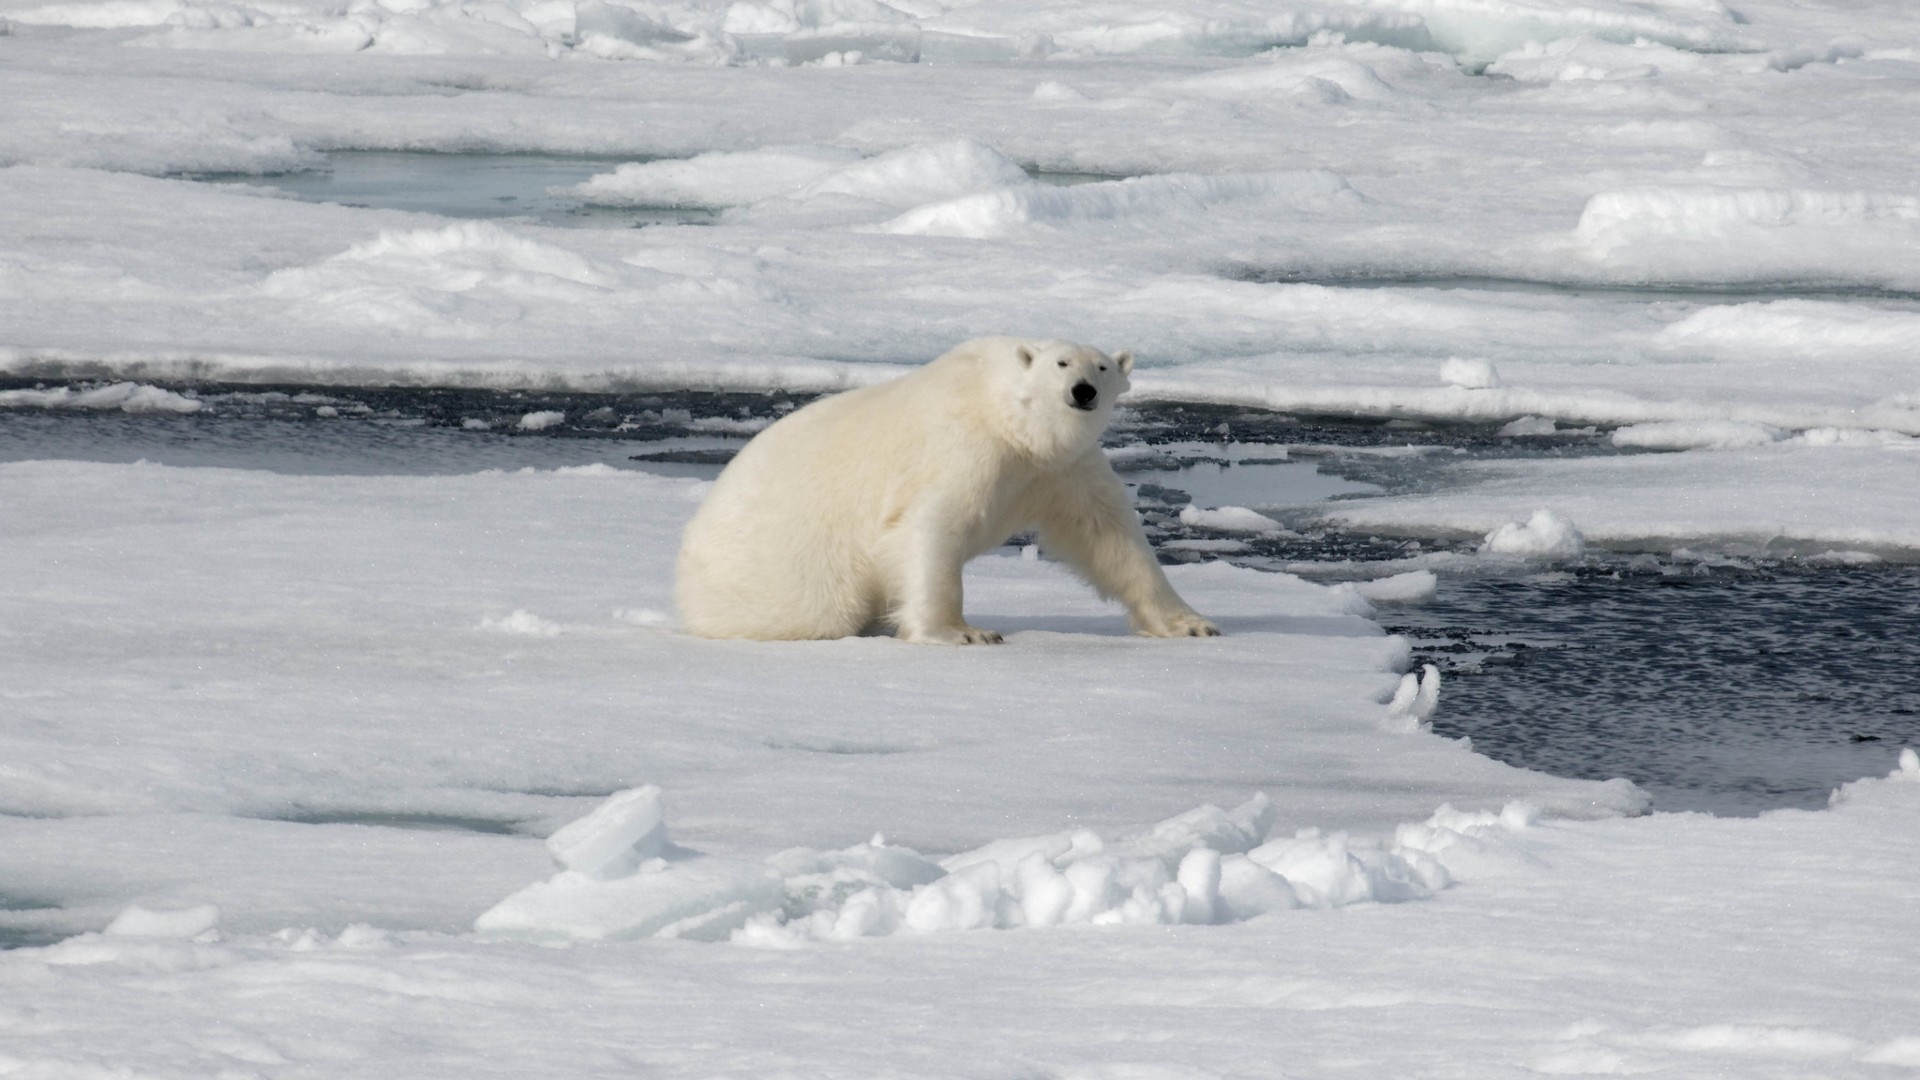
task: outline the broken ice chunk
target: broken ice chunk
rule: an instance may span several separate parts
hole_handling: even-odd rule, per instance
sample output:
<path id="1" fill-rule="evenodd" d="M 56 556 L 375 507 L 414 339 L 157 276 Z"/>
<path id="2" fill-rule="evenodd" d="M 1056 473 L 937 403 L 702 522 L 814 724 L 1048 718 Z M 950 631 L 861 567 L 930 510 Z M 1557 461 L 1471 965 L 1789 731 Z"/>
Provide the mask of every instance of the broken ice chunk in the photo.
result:
<path id="1" fill-rule="evenodd" d="M 659 788 L 650 785 L 613 794 L 586 816 L 558 830 L 546 845 L 563 870 L 548 880 L 526 886 L 478 917 L 474 927 L 482 933 L 538 941 L 599 940 L 660 936 L 719 941 L 755 915 L 779 908 L 787 898 L 779 871 L 763 864 L 709 856 L 668 844 Z"/>
<path id="2" fill-rule="evenodd" d="M 128 936 L 192 940 L 213 930 L 219 922 L 219 909 L 210 904 L 174 910 L 151 909 L 132 904 L 121 911 L 101 933 L 111 936 Z"/>
<path id="3" fill-rule="evenodd" d="M 547 849 L 559 866 L 602 881 L 633 873 L 643 861 L 660 856 L 667 844 L 659 787 L 651 785 L 614 793 L 586 816 L 564 826 L 546 840 Z"/>
<path id="4" fill-rule="evenodd" d="M 537 941 L 633 939 L 654 936 L 720 941 L 755 915 L 780 908 L 786 896 L 779 873 L 762 864 L 701 855 L 674 848 L 657 868 L 612 880 L 597 879 L 575 872 L 565 872 L 516 892 L 477 918 L 474 925 L 483 934 Z"/>

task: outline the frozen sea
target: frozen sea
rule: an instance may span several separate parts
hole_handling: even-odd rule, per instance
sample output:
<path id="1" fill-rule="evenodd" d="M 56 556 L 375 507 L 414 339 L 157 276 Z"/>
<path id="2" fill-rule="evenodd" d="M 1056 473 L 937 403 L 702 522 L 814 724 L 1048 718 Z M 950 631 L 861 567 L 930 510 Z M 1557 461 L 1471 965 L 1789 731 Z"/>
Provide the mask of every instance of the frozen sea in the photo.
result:
<path id="1" fill-rule="evenodd" d="M 1618 1075 L 1882 1077 L 1920 1069 L 1911 661 L 1920 464 L 1920 13 L 1892 0 L 1302 0 L 1102 3 L 0 0 L 0 943 L 0 1073 L 25 1077 L 938 1076 L 1101 1078 Z M 1072 338 L 1140 354 L 1134 402 L 1111 442 L 1178 586 L 1227 636 L 1179 643 L 1127 637 L 1123 616 L 1017 543 L 969 568 L 969 617 L 1008 634 L 999 649 L 699 642 L 675 632 L 669 571 L 679 530 L 726 451 L 799 400 L 886 378 L 985 332 Z M 1774 774 L 1726 720 L 1764 699 L 1771 737 L 1804 741 Z"/>

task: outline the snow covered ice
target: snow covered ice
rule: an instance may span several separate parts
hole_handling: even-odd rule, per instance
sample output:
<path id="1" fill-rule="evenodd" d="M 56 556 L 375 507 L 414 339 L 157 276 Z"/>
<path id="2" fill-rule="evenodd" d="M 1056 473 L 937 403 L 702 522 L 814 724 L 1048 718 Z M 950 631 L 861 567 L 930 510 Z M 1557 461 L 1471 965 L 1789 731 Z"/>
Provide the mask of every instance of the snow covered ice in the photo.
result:
<path id="1" fill-rule="evenodd" d="M 1899 749 L 1825 808 L 1738 819 L 1652 812 L 1631 783 L 1574 781 L 1510 768 L 1429 731 L 1448 689 L 1374 620 L 1434 594 L 1437 556 L 1334 587 L 1211 561 L 1168 571 L 1225 638 L 1149 642 L 1053 564 L 1007 551 L 969 567 L 969 608 L 1010 633 L 999 650 L 917 649 L 884 639 L 775 644 L 691 641 L 672 625 L 670 561 L 700 484 L 613 467 L 410 477 L 75 461 L 0 463 L 0 945 L 0 1074 L 26 1076 L 622 1076 L 1475 1077 L 1588 1074 L 1889 1077 L 1920 1070 L 1912 906 L 1920 760 Z M 1048 2 L 0 0 L 0 415 L 204 418 L 204 386 L 829 391 L 879 381 L 983 332 L 1058 336 L 1139 353 L 1139 399 L 1485 426 L 1527 443 L 1590 429 L 1615 454 L 1462 462 L 1439 488 L 1321 503 L 1321 520 L 1396 536 L 1448 539 L 1541 571 L 1596 550 L 1742 549 L 1847 562 L 1920 560 L 1920 186 L 1920 11 L 1893 0 L 1275 0 Z M 432 177 L 463 155 L 550 155 L 580 166 L 556 188 L 464 202 L 317 200 L 315 179 L 363 151 Z M 1187 553 L 1232 554 L 1303 524 L 1263 503 L 1196 497 Z M 568 414 L 531 403 L 479 426 L 548 439 Z M 719 418 L 709 435 L 745 435 L 764 420 Z"/>
<path id="2" fill-rule="evenodd" d="M 1537 509 L 1523 521 L 1510 521 L 1495 528 L 1486 535 L 1481 548 L 1484 553 L 1542 559 L 1578 558 L 1586 548 L 1584 538 L 1575 524 L 1563 516 L 1549 509 Z"/>

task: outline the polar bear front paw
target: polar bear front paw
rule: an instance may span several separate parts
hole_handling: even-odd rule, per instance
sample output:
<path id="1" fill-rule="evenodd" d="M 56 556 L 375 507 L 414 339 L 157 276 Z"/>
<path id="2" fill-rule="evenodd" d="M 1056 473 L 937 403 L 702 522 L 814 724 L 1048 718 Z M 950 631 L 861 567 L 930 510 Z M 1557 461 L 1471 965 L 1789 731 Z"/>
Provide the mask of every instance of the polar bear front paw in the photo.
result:
<path id="1" fill-rule="evenodd" d="M 1166 616 L 1151 623 L 1141 623 L 1135 631 L 1147 636 L 1168 637 L 1221 637 L 1221 632 L 1215 624 L 1194 612 L 1189 611 Z"/>
<path id="2" fill-rule="evenodd" d="M 1005 641 L 1000 633 L 964 624 L 955 627 L 937 629 L 901 635 L 904 639 L 914 643 L 960 645 L 1001 644 Z"/>

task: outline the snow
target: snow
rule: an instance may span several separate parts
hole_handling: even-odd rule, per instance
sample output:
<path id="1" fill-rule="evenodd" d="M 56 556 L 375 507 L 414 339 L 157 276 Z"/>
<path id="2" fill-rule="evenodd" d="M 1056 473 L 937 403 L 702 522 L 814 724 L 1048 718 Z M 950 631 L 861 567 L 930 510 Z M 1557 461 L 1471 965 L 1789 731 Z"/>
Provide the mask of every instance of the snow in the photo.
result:
<path id="1" fill-rule="evenodd" d="M 1417 570 L 1372 580 L 1353 583 L 1351 587 L 1358 595 L 1375 604 L 1412 604 L 1431 599 L 1438 589 L 1438 578 L 1432 571 Z"/>
<path id="2" fill-rule="evenodd" d="M 564 423 L 566 416 L 565 411 L 553 410 L 543 410 L 524 414 L 515 424 L 516 428 L 526 431 L 539 431 L 554 427 Z"/>
<path id="3" fill-rule="evenodd" d="M 128 905 L 99 933 L 103 935 L 190 939 L 197 938 L 214 932 L 220 918 L 218 908 L 210 904 L 176 910 L 152 910 L 136 905 Z"/>
<path id="4" fill-rule="evenodd" d="M 1008 647 L 987 651 L 911 649 L 884 638 L 798 646 L 693 642 L 665 626 L 678 533 L 702 485 L 607 468 L 444 477 L 311 477 L 224 470 L 45 462 L 0 466 L 12 575 L 0 621 L 13 635 L 0 685 L 20 688 L 5 735 L 7 874 L 30 875 L 78 928 L 129 903 L 216 903 L 232 932 L 268 932 L 301 920 L 333 931 L 386 910 L 384 926 L 454 928 L 551 868 L 540 840 L 617 790 L 654 783 L 672 809 L 673 842 L 714 856 L 748 856 L 796 846 L 833 850 L 880 830 L 919 851 L 945 855 L 1004 836 L 1048 834 L 1070 821 L 1109 833 L 1265 790 L 1280 826 L 1382 831 L 1429 814 L 1440 801 L 1523 798 L 1579 816 L 1637 810 L 1634 791 L 1523 774 L 1440 740 L 1412 745 L 1377 729 L 1407 646 L 1378 632 L 1361 598 L 1289 577 L 1214 565 L 1169 568 L 1181 592 L 1229 631 L 1220 648 L 1191 648 L 1127 636 L 1124 615 L 1051 563 L 995 556 L 976 562 L 967 585 L 971 618 L 1009 634 Z M 1247 773 L 1243 764 L 1308 737 L 1313 783 L 1292 787 L 1292 766 Z M 123 866 L 123 884 L 67 859 L 80 844 Z M 1097 685 L 1102 719 L 1093 740 L 1079 705 Z M 410 832 L 375 821 L 493 830 Z"/>
<path id="5" fill-rule="evenodd" d="M 1227 506 L 1215 508 L 1203 508 L 1190 504 L 1180 510 L 1179 519 L 1183 524 L 1214 531 L 1264 534 L 1279 533 L 1288 531 L 1278 522 L 1247 507 Z"/>
<path id="6" fill-rule="evenodd" d="M 1727 421 L 1702 421 L 1698 422 L 1658 422 L 1625 426 L 1612 432 L 1608 438 L 1614 446 L 1648 449 L 1673 450 L 1718 448 L 1731 449 L 1766 445 L 1780 439 L 1784 433 L 1765 425 Z"/>
<path id="7" fill-rule="evenodd" d="M 64 387 L 0 391 L 0 408 L 115 410 L 131 413 L 191 413 L 202 409 L 202 403 L 194 398 L 158 387 L 127 382 L 87 388 Z"/>
<path id="8" fill-rule="evenodd" d="M 1911 561 L 1920 549 L 1920 507 L 1910 496 L 1920 440 L 1891 433 L 1817 429 L 1774 441 L 1760 440 L 1761 430 L 1688 424 L 1627 435 L 1660 445 L 1708 445 L 1711 449 L 1560 460 L 1542 459 L 1461 465 L 1455 474 L 1465 487 L 1446 496 L 1411 495 L 1329 504 L 1323 514 L 1330 519 L 1401 535 L 1446 537 L 1483 536 L 1501 529 L 1522 549 L 1550 537 L 1554 527 L 1524 528 L 1541 509 L 1574 524 L 1586 543 L 1624 550 L 1670 551 L 1690 546 L 1743 554 L 1849 552 Z"/>
<path id="9" fill-rule="evenodd" d="M 1221 565 L 1171 568 L 1178 584 L 1231 635 L 1187 646 L 1126 637 L 1123 618 L 1047 563 L 991 555 L 976 566 L 969 589 L 980 618 L 1013 633 L 1000 651 L 926 650 L 875 639 L 785 647 L 689 641 L 662 626 L 670 553 L 700 485 L 607 469 L 426 478 L 302 477 L 152 466 L 33 463 L 0 467 L 8 548 L 22 559 L 7 596 L 9 710 L 6 839 L 0 873 L 38 907 L 7 912 L 8 924 L 86 931 L 195 908 L 219 913 L 0 955 L 0 980 L 31 990 L 35 1021 L 11 1012 L 7 1055 L 42 1072 L 125 1065 L 181 1074 L 226 1067 L 596 1073 L 633 1060 L 627 1029 L 591 1017 L 647 1015 L 691 1041 L 638 1051 L 657 1072 L 754 1071 L 771 1051 L 809 1072 L 1025 1059 L 1069 1069 L 1204 1061 L 1219 1075 L 1255 1074 L 1277 1052 L 1336 1058 L 1360 1048 L 1348 1026 L 1366 1020 L 1368 1055 L 1391 1066 L 1443 1044 L 1471 1060 L 1519 1066 L 1604 1058 L 1676 1068 L 1735 1054 L 1768 1076 L 1805 1065 L 1778 1032 L 1803 1032 L 1829 1070 L 1899 1057 L 1912 1031 L 1882 1005 L 1903 960 L 1883 943 L 1906 920 L 1901 849 L 1920 786 L 1905 779 L 1851 785 L 1828 814 L 1781 812 L 1754 822 L 1667 815 L 1636 818 L 1633 790 L 1519 773 L 1417 729 L 1444 693 L 1433 674 L 1398 676 L 1402 645 L 1374 631 L 1349 593 Z M 644 853 L 630 873 L 601 881 L 550 864 L 554 838 Z M 1659 941 L 1715 942 L 1740 925 L 1768 929 L 1681 972 L 1648 962 Z M 476 633 L 489 606 L 566 629 L 554 637 Z M 1171 1042 L 1117 1044 L 1089 1032 L 1151 1030 L 1169 1007 L 1185 1018 Z M 871 1017 L 858 1043 L 806 1035 L 849 1008 Z M 1815 998 L 1752 997 L 1788 970 Z M 632 574 L 612 590 L 578 568 L 619 564 Z M 594 814 L 629 779 L 659 786 Z M 1496 1044 L 1466 1014 L 1505 1018 Z M 326 1016 L 325 1034 L 301 1035 L 294 1016 Z M 579 941 L 567 950 L 515 946 L 518 938 Z M 1011 964 L 1034 973 L 1010 986 L 990 976 Z M 1387 1017 L 1412 1035 L 1381 1039 Z"/>
<path id="10" fill-rule="evenodd" d="M 1386 727 L 1392 730 L 1413 731 L 1429 730 L 1426 723 L 1437 707 L 1439 698 L 1440 680 L 1438 669 L 1430 664 L 1424 666 L 1419 674 L 1409 672 L 1403 675 L 1388 704 Z"/>
<path id="11" fill-rule="evenodd" d="M 714 151 L 686 159 L 623 164 L 610 173 L 598 174 L 578 186 L 575 192 L 593 204 L 613 206 L 638 205 L 719 207 L 750 204 L 791 193 L 836 172 L 860 158 L 852 151 L 824 145 L 733 152 Z"/>
<path id="12" fill-rule="evenodd" d="M 0 132 L 6 235 L 46 237 L 0 257 L 1 370 L 32 378 L 88 376 L 601 388 L 672 386 L 842 388 L 885 376 L 978 332 L 1032 331 L 1136 348 L 1143 394 L 1293 409 L 1499 421 L 1530 415 L 1577 425 L 1726 420 L 1795 430 L 1834 425 L 1920 433 L 1906 361 L 1916 316 L 1910 300 L 1854 301 L 1846 290 L 1913 290 L 1911 186 L 1898 117 L 1912 18 L 1887 5 L 1859 17 L 1768 6 L 1742 16 L 1691 5 L 1222 5 L 1203 14 L 1145 5 L 914 8 L 648 6 L 653 45 L 731 49 L 733 66 L 610 62 L 580 55 L 570 7 L 367 6 L 21 3 L 0 90 L 20 107 Z M 483 227 L 419 215 L 262 197 L 262 188 L 162 177 L 317 168 L 338 148 L 594 154 L 607 164 L 578 190 L 598 204 L 726 207 L 714 225 L 560 230 L 509 219 Z M 1645 77 L 1527 82 L 1472 75 L 1468 37 L 1518 56 L 1536 47 L 1641 51 Z M 777 67 L 793 34 L 916 26 L 925 63 Z M 257 35 L 347 27 L 375 41 L 442 36 L 437 54 L 312 55 Z M 1432 373 L 1451 357 L 1486 362 L 1499 386 L 1436 386 Z M 236 50 L 120 48 L 128 33 L 232 44 Z M 1105 175 L 1111 180 L 1060 189 L 1029 180 L 1022 167 Z M 155 29 L 54 32 L 59 22 Z M 1576 291 L 1590 285 L 1651 287 L 1651 295 Z M 1474 198 L 1439 198 L 1436 170 Z M 1835 295 L 1770 295 L 1803 285 Z"/>
<path id="13" fill-rule="evenodd" d="M 1493 389 L 1502 385 L 1497 371 L 1492 364 L 1484 360 L 1450 357 L 1441 365 L 1440 378 L 1449 385 L 1466 389 Z"/>
<path id="14" fill-rule="evenodd" d="M 1909 749 L 1821 810 L 1738 820 L 1652 812 L 1631 784 L 1578 782 L 1507 768 L 1429 730 L 1447 689 L 1374 621 L 1378 605 L 1419 603 L 1461 566 L 1534 566 L 1607 549 L 1796 555 L 1849 565 L 1918 557 L 1920 195 L 1911 172 L 1920 18 L 1910 4 L 1707 0 L 1107 0 L 1052 3 L 0 0 L 0 410 L 26 422 L 191 422 L 207 405 L 190 384 L 833 391 L 885 379 L 977 333 L 1030 333 L 1137 351 L 1137 399 L 1486 426 L 1534 448 L 1592 437 L 1618 452 L 1462 462 L 1416 447 L 1438 479 L 1412 492 L 1322 503 L 1326 520 L 1486 549 L 1403 561 L 1388 578 L 1335 587 L 1211 562 L 1168 571 L 1227 637 L 1153 642 L 1039 553 L 994 552 L 968 570 L 969 613 L 1009 637 L 997 650 L 919 650 L 883 638 L 799 644 L 693 642 L 674 631 L 669 565 L 701 484 L 607 468 L 429 477 L 329 476 L 45 460 L 0 464 L 0 935 L 0 1043 L 0 1073 L 28 1076 L 1118 1076 L 1892 1075 L 1920 1067 L 1910 927 L 1920 763 Z M 414 154 L 427 190 L 450 154 L 567 155 L 585 227 L 306 201 L 267 185 L 356 149 Z M 1188 552 L 1239 553 L 1276 534 L 1275 519 L 1199 494 Z M 532 407 L 497 430 L 550 435 L 566 414 Z M 712 212 L 632 229 L 660 206 Z"/>
<path id="15" fill-rule="evenodd" d="M 501 617 L 482 617 L 478 629 L 506 634 L 515 634 L 539 637 L 552 637 L 563 633 L 565 628 L 561 625 L 522 609 L 517 609 L 508 615 Z"/>
<path id="16" fill-rule="evenodd" d="M 633 871 L 610 877 L 569 870 L 515 892 L 475 918 L 474 929 L 488 939 L 515 938 L 536 941 L 589 941 L 653 936 L 707 941 L 722 940 L 753 916 L 778 907 L 784 899 L 779 875 L 769 867 L 742 860 L 717 858 L 676 849 L 641 862 Z"/>
<path id="17" fill-rule="evenodd" d="M 1509 437 L 1526 437 L 1549 436 L 1556 434 L 1561 430 L 1555 422 L 1549 418 L 1533 416 L 1523 416 L 1507 423 L 1498 430 L 1498 434 Z"/>
<path id="18" fill-rule="evenodd" d="M 194 942 L 92 937 L 0 955 L 4 977 L 33 987 L 32 1006 L 12 1005 L 7 1055 L 27 1068 L 75 1073 L 130 1061 L 171 1076 L 230 1069 L 490 1075 L 543 1070 L 586 1076 L 641 1069 L 661 1075 L 746 1075 L 775 1059 L 805 1073 L 933 1075 L 1039 1066 L 1059 1075 L 1264 1075 L 1280 1061 L 1295 1075 L 1333 1075 L 1358 1058 L 1388 1072 L 1418 1074 L 1442 1049 L 1468 1072 L 1659 1071 L 1763 1077 L 1884 1075 L 1913 1059 L 1911 952 L 1900 945 L 1897 893 L 1910 882 L 1898 826 L 1920 808 L 1911 779 L 1864 781 L 1832 812 L 1781 811 L 1754 823 L 1691 815 L 1576 823 L 1474 814 L 1445 827 L 1460 837 L 1438 851 L 1462 880 L 1425 901 L 1283 911 L 1231 925 L 897 935 L 871 942 L 767 950 L 673 941 L 618 942 L 564 949 L 354 927 Z M 58 1020 L 85 1020 L 84 1042 Z M 1649 962 L 1681 950 L 1687 964 Z"/>
<path id="19" fill-rule="evenodd" d="M 546 845 L 559 867 L 595 878 L 613 878 L 632 874 L 645 861 L 661 856 L 667 845 L 660 789 L 650 785 L 613 794 L 591 813 L 559 829 L 547 838 Z"/>
<path id="20" fill-rule="evenodd" d="M 1219 924 L 1286 910 L 1426 899 L 1452 882 L 1441 853 L 1457 844 L 1501 847 L 1505 832 L 1531 826 L 1539 811 L 1517 802 L 1494 814 L 1463 814 L 1447 806 L 1423 823 L 1399 827 L 1390 843 L 1304 829 L 1291 837 L 1268 837 L 1274 818 L 1271 801 L 1259 795 L 1229 812 L 1207 805 L 1109 845 L 1087 830 L 994 843 L 935 862 L 880 840 L 833 853 L 792 848 L 758 867 L 666 848 L 657 787 L 618 793 L 591 814 L 559 830 L 547 845 L 568 868 L 548 881 L 520 891 L 481 915 L 474 925 L 483 935 L 565 940 L 637 936 L 719 938 L 762 947 L 794 947 L 806 941 L 1022 927 Z"/>
<path id="21" fill-rule="evenodd" d="M 1587 257 L 1599 262 L 1658 264 L 1671 267 L 1741 264 L 1743 273 L 1757 279 L 1842 279 L 1848 268 L 1862 261 L 1888 258 L 1920 236 L 1920 197 L 1896 192 L 1721 186 L 1650 188 L 1603 192 L 1588 199 L 1571 238 Z"/>
<path id="22" fill-rule="evenodd" d="M 1485 553 L 1516 556 L 1532 559 L 1576 559 L 1584 552 L 1585 540 L 1578 528 L 1572 521 L 1550 509 L 1537 509 L 1524 521 L 1511 521 L 1495 527 L 1484 538 L 1481 549 Z"/>
<path id="23" fill-rule="evenodd" d="M 890 234 L 987 239 L 1053 226 L 1111 222 L 1156 225 L 1204 215 L 1238 203 L 1232 210 L 1260 215 L 1309 209 L 1355 197 L 1343 179 L 1329 172 L 1225 176 L 1173 174 L 1096 183 L 1068 189 L 1030 183 L 923 205 L 879 226 Z"/>

